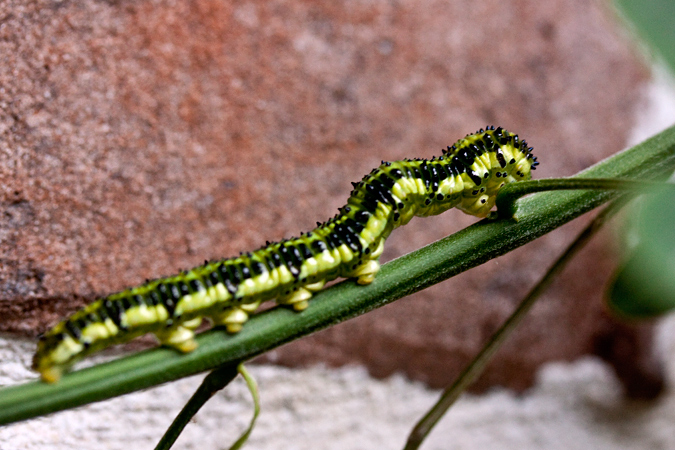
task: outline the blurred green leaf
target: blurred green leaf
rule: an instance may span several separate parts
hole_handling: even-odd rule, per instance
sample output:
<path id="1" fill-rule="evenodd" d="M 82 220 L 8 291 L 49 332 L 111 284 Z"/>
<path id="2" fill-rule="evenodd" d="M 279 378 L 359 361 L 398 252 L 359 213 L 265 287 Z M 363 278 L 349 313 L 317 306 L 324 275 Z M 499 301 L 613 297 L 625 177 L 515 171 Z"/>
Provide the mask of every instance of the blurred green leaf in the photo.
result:
<path id="1" fill-rule="evenodd" d="M 664 314 L 675 308 L 675 189 L 662 189 L 656 193 L 645 196 L 636 221 L 635 230 L 639 243 L 625 264 L 619 271 L 609 290 L 609 304 L 612 309 L 623 316 L 631 318 L 649 318 Z"/>
<path id="2" fill-rule="evenodd" d="M 672 73 L 675 73 L 675 1 L 671 0 L 615 0 L 615 3 L 622 14 L 633 26 L 637 34 L 645 40 L 649 46 L 663 58 L 670 68 Z"/>

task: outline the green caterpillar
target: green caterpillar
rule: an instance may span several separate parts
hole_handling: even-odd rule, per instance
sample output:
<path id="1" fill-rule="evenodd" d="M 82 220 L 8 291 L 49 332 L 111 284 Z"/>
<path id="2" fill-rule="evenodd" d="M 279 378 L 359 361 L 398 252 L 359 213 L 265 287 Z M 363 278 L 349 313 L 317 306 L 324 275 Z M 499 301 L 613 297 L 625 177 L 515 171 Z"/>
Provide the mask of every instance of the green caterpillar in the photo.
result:
<path id="1" fill-rule="evenodd" d="M 56 382 L 74 362 L 96 351 L 152 332 L 162 344 L 187 353 L 195 348 L 194 331 L 206 316 L 216 326 L 225 326 L 230 333 L 238 332 L 251 313 L 264 301 L 275 299 L 277 303 L 292 306 L 297 312 L 305 309 L 311 296 L 328 282 L 338 277 L 355 278 L 362 286 L 371 283 L 380 267 L 379 260 L 386 239 L 394 229 L 407 223 L 415 216 L 435 215 L 454 207 L 479 217 L 486 217 L 493 207 L 497 193 L 506 183 L 528 179 L 538 163 L 525 142 L 502 128 L 488 127 L 466 137 L 431 160 L 420 159 L 386 162 L 356 183 L 347 202 L 333 218 L 302 236 L 273 243 L 238 257 L 211 262 L 171 277 L 157 279 L 100 299 L 80 310 L 45 333 L 39 340 L 32 366 L 46 382 Z"/>

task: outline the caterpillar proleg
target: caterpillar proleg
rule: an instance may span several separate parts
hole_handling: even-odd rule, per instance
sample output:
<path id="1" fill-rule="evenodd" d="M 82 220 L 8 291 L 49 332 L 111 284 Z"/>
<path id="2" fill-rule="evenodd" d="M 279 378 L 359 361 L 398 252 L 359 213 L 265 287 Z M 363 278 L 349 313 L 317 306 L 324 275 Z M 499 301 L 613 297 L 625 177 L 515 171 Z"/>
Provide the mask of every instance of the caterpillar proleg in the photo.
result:
<path id="1" fill-rule="evenodd" d="M 478 217 L 486 217 L 493 208 L 497 193 L 507 183 L 529 179 L 538 162 L 525 141 L 501 128 L 487 127 L 465 137 L 432 159 L 410 159 L 383 163 L 356 183 L 345 206 L 341 207 L 337 215 L 301 236 L 270 243 L 254 251 L 232 258 L 209 262 L 174 276 L 156 279 L 102 298 L 76 312 L 40 337 L 32 366 L 46 382 L 56 382 L 74 362 L 94 352 L 148 333 L 153 333 L 161 343 L 183 352 L 195 349 L 194 331 L 205 318 L 233 333 L 237 332 L 262 302 L 275 299 L 277 303 L 290 306 L 297 311 L 305 309 L 310 298 L 328 282 L 339 277 L 354 278 L 361 285 L 370 284 L 379 270 L 379 259 L 386 239 L 394 229 L 407 223 L 414 217 L 436 215 L 454 207 Z"/>

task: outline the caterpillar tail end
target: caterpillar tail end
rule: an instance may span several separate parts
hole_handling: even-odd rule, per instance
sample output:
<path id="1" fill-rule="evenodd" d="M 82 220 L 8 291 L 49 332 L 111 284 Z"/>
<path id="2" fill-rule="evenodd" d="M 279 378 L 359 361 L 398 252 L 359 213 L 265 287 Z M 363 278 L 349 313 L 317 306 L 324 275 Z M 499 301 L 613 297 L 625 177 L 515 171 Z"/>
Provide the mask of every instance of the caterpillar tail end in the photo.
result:
<path id="1" fill-rule="evenodd" d="M 41 352 L 39 350 L 34 356 L 31 369 L 39 373 L 42 381 L 51 384 L 58 382 L 61 378 L 65 371 L 66 366 L 57 364 Z"/>
<path id="2" fill-rule="evenodd" d="M 67 361 L 59 362 L 55 360 L 52 354 L 41 351 L 39 346 L 39 351 L 34 355 L 31 369 L 38 372 L 42 381 L 51 384 L 57 383 L 62 377 L 64 373 L 68 371 L 73 361 Z"/>
<path id="3" fill-rule="evenodd" d="M 57 329 L 57 333 L 48 333 L 40 337 L 32 363 L 32 369 L 40 374 L 40 377 L 44 382 L 52 384 L 58 382 L 64 373 L 68 371 L 71 365 L 80 357 L 85 350 L 85 346 L 81 343 L 77 342 L 69 336 L 61 332 Z"/>

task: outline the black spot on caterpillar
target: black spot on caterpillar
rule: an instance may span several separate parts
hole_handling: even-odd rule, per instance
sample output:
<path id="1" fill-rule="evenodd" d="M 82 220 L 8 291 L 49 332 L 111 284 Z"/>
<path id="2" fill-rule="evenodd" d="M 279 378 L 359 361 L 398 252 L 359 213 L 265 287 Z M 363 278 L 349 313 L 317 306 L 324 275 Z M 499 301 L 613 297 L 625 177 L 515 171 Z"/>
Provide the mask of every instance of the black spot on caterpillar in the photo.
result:
<path id="1" fill-rule="evenodd" d="M 54 382 L 76 361 L 96 351 L 152 332 L 161 343 L 183 352 L 195 349 L 194 331 L 206 317 L 216 326 L 225 326 L 229 332 L 236 333 L 262 302 L 275 299 L 277 303 L 291 306 L 298 311 L 305 309 L 311 296 L 328 282 L 339 277 L 354 278 L 362 285 L 371 283 L 380 267 L 379 260 L 386 239 L 394 229 L 407 223 L 415 216 L 436 215 L 454 207 L 479 217 L 486 217 L 493 207 L 497 193 L 506 183 L 529 179 L 537 163 L 525 141 L 501 128 L 488 127 L 466 137 L 430 160 L 416 159 L 383 163 L 355 184 L 347 203 L 334 217 L 301 236 L 267 244 L 257 250 L 232 258 L 211 262 L 171 277 L 156 279 L 98 300 L 78 311 L 41 336 L 32 366 L 46 382 Z"/>

